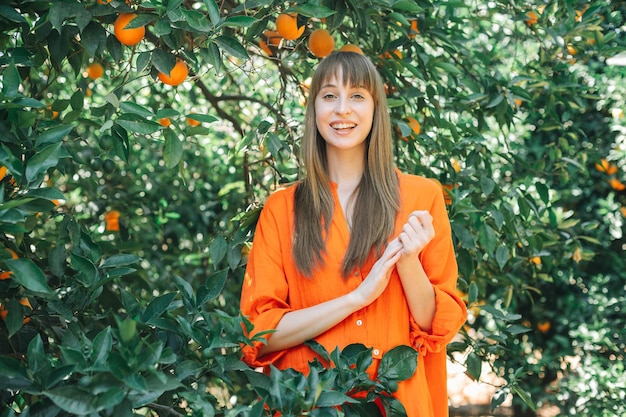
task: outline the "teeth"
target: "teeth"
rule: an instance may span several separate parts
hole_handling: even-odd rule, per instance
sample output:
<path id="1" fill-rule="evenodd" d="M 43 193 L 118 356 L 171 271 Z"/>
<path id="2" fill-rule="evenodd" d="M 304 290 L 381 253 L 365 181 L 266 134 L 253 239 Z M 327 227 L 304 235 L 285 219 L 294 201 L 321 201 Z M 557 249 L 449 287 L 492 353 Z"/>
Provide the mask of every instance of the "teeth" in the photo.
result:
<path id="1" fill-rule="evenodd" d="M 352 128 L 356 125 L 348 123 L 342 123 L 340 124 L 334 124 L 331 126 L 335 129 L 345 129 Z"/>

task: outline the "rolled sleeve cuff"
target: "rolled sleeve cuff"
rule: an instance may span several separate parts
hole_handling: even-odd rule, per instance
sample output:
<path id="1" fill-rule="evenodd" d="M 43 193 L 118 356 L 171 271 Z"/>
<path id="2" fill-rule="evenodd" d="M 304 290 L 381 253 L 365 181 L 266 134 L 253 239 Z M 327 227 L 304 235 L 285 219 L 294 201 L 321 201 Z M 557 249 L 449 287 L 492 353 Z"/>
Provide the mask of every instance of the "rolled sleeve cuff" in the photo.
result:
<path id="1" fill-rule="evenodd" d="M 432 328 L 430 332 L 426 332 L 421 329 L 413 319 L 411 319 L 411 338 L 413 346 L 423 355 L 429 352 L 436 353 L 443 351 L 452 340 L 466 320 L 467 316 L 467 311 L 464 303 L 458 296 L 448 293 L 437 287 L 434 287 L 435 291 L 436 309 L 432 324 Z"/>
<path id="2" fill-rule="evenodd" d="M 242 346 L 242 360 L 250 366 L 255 367 L 266 366 L 275 362 L 285 354 L 286 350 L 269 353 L 259 357 L 259 352 L 265 343 L 260 340 L 254 340 L 251 345 L 247 344 Z M 282 318 L 291 309 L 272 309 L 260 314 L 253 322 L 254 328 L 249 335 L 250 339 L 260 332 L 275 329 Z M 271 337 L 271 332 L 261 337 L 268 339 Z"/>

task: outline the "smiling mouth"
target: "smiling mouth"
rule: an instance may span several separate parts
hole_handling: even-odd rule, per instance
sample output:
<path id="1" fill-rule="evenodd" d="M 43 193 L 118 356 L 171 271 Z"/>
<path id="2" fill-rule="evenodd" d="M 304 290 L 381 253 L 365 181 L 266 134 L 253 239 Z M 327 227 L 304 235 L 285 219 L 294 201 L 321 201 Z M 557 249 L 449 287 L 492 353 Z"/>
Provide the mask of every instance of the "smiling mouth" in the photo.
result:
<path id="1" fill-rule="evenodd" d="M 354 128 L 355 126 L 356 128 L 356 124 L 350 123 L 333 123 L 335 124 L 331 124 L 331 127 L 336 130 L 349 130 Z"/>

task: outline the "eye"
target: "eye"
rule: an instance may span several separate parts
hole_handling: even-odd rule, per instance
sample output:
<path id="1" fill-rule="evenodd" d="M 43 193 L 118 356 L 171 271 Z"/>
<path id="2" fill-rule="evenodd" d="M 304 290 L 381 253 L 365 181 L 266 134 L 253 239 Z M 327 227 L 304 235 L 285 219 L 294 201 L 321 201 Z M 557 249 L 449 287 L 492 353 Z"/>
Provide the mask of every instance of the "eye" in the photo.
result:
<path id="1" fill-rule="evenodd" d="M 322 99 L 327 100 L 331 100 L 335 98 L 336 97 L 335 94 L 328 92 L 321 94 Z"/>

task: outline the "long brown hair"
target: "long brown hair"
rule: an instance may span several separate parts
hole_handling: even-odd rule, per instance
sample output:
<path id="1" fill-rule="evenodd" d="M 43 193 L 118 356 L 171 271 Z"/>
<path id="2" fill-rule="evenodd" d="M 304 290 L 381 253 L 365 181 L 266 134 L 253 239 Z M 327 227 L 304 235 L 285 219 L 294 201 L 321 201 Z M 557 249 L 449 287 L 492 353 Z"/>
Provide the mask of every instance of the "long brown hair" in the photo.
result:
<path id="1" fill-rule="evenodd" d="M 301 148 L 305 177 L 298 185 L 295 196 L 295 230 L 293 246 L 293 254 L 296 266 L 306 276 L 311 277 L 315 269 L 322 265 L 326 238 L 332 220 L 334 205 L 328 172 L 325 141 L 319 133 L 316 124 L 315 99 L 322 85 L 334 76 L 345 85 L 363 87 L 372 95 L 375 107 L 371 132 L 366 140 L 366 158 L 365 169 L 354 198 L 351 235 L 349 245 L 343 261 L 342 272 L 345 277 L 365 262 L 374 249 L 378 254 L 384 249 L 393 230 L 400 199 L 397 176 L 394 168 L 390 118 L 383 84 L 375 67 L 367 57 L 354 52 L 334 52 L 319 63 L 312 78 L 305 118 L 305 125 Z"/>

